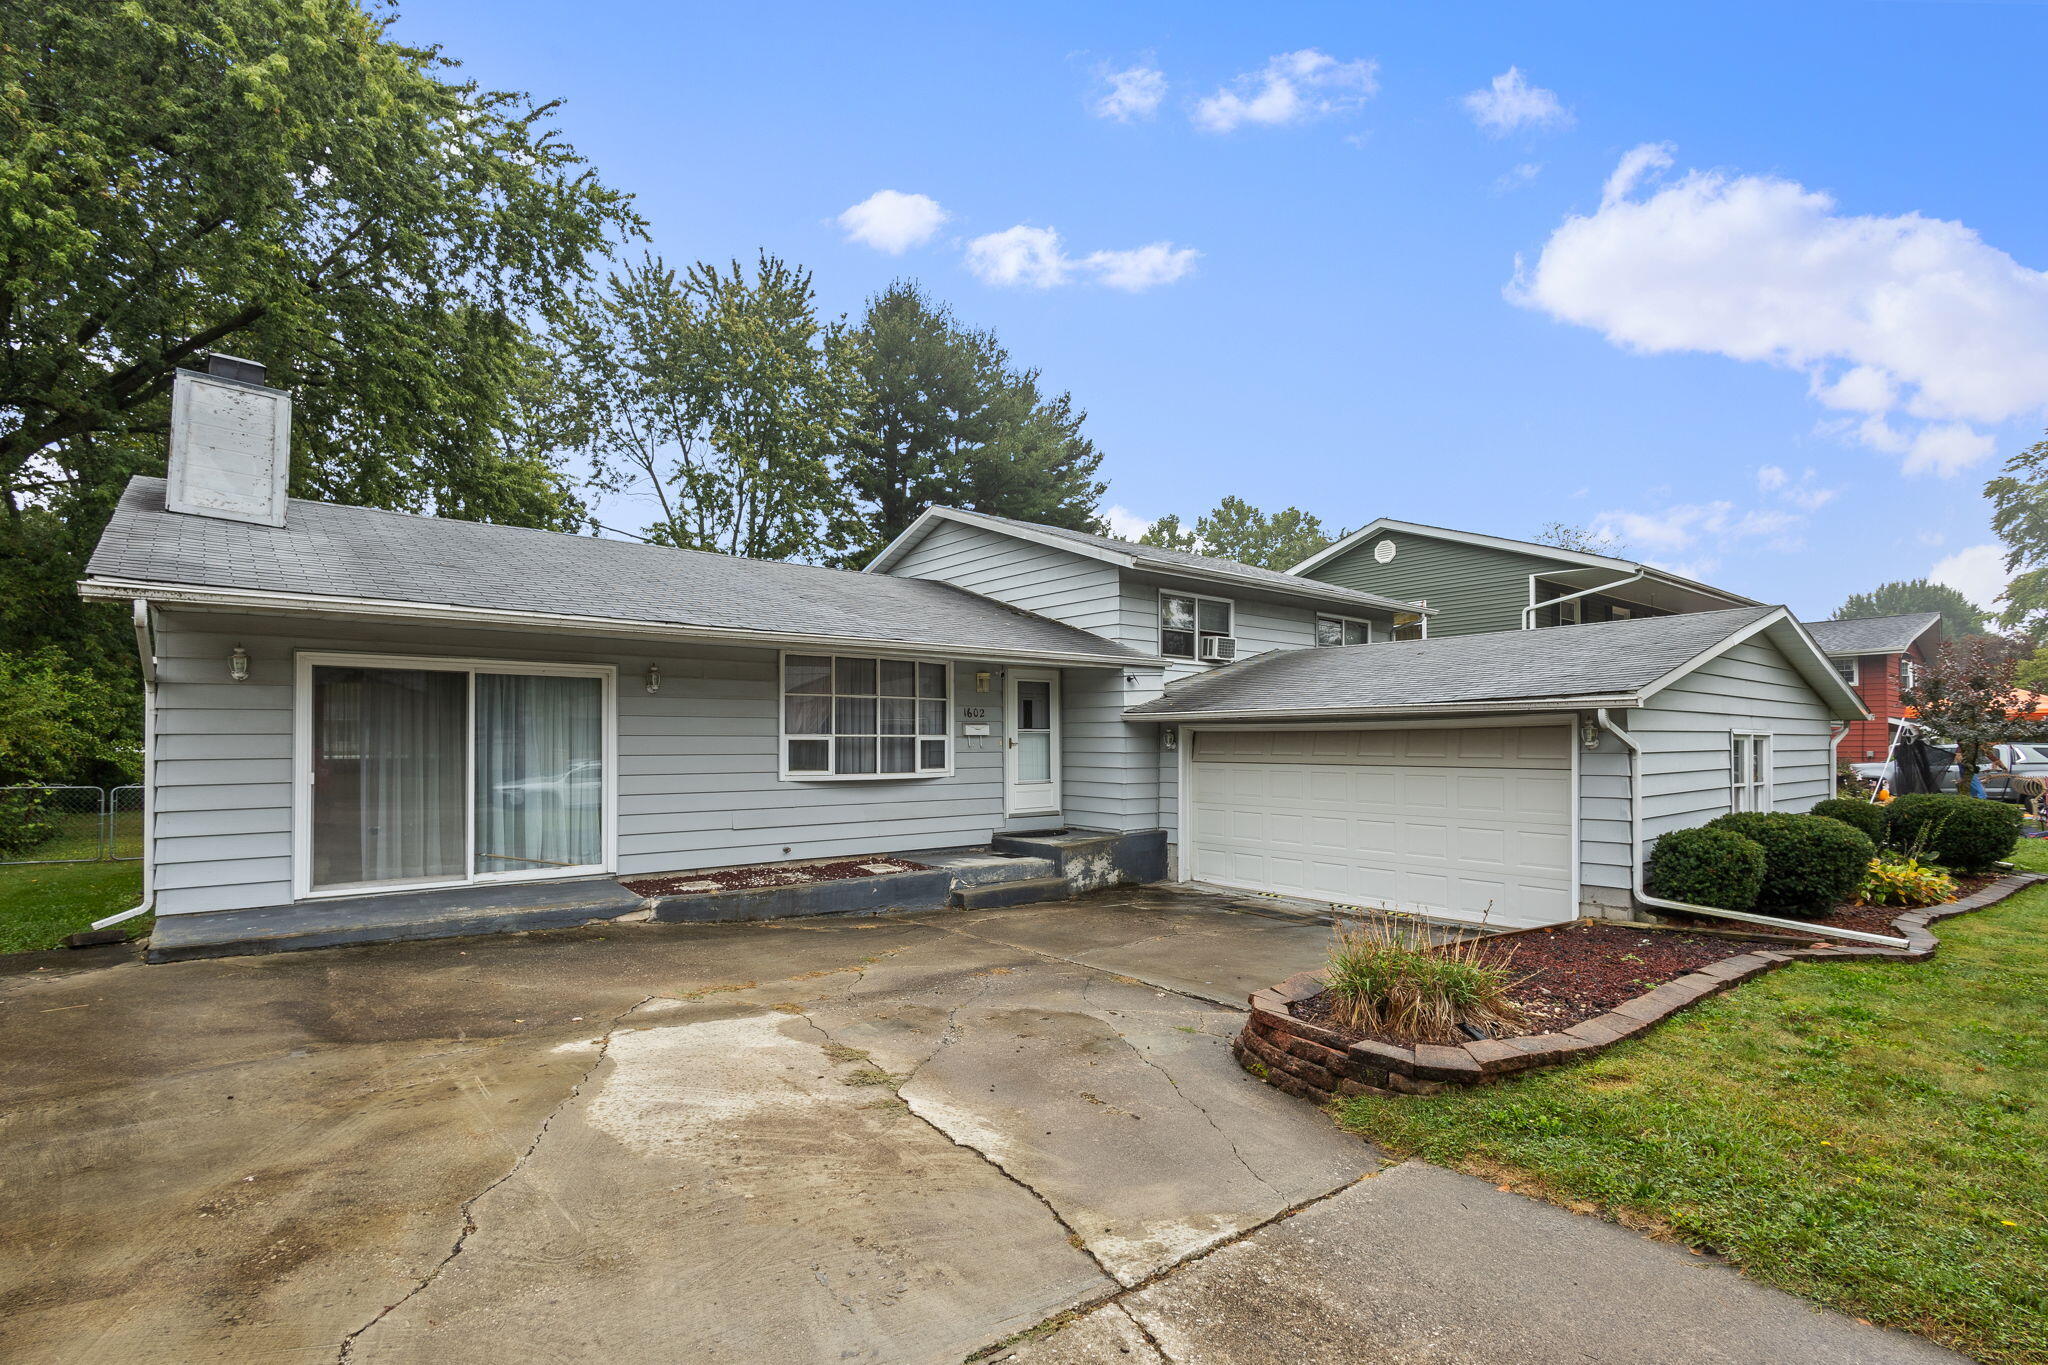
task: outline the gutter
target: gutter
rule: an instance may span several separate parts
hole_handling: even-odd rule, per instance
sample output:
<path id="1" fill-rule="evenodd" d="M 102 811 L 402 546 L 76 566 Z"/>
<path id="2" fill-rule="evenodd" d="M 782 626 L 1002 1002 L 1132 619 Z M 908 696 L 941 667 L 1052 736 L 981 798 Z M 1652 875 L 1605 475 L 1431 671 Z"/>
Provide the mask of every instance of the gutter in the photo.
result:
<path id="1" fill-rule="evenodd" d="M 1635 573 L 1611 583 L 1598 586 L 1563 596 L 1532 603 L 1522 609 L 1521 628 L 1525 630 L 1533 629 L 1533 615 L 1537 610 L 1628 585 L 1650 576 L 1650 570 L 1640 568 Z"/>
<path id="2" fill-rule="evenodd" d="M 1890 948 L 1907 949 L 1912 945 L 1905 939 L 1852 930 L 1827 927 L 1800 921 L 1672 901 L 1649 895 L 1644 882 L 1644 862 L 1641 849 L 1641 817 L 1640 746 L 1624 731 L 1613 724 L 1604 706 L 1594 711 L 1595 723 L 1625 746 L 1630 754 L 1630 859 L 1633 894 L 1638 902 L 1653 907 L 1818 936 L 1836 938 Z"/>
<path id="3" fill-rule="evenodd" d="M 155 749 L 155 717 L 158 677 L 151 611 L 148 601 L 139 597 L 132 600 L 132 623 L 137 645 L 144 695 L 143 732 L 143 765 L 142 860 L 143 885 L 140 903 L 129 909 L 92 922 L 90 929 L 101 930 L 146 913 L 153 906 L 154 818 L 155 809 L 152 759 Z"/>
<path id="4" fill-rule="evenodd" d="M 252 611 L 308 615 L 330 615 L 555 632 L 568 630 L 601 635 L 735 643 L 767 648 L 860 649 L 937 660 L 984 659 L 994 662 L 1052 663 L 1094 667 L 1157 666 L 1157 661 L 1131 651 L 1113 654 L 1008 647 L 994 648 L 849 636 L 773 632 L 683 624 L 341 596 L 276 594 L 250 590 L 170 585 L 142 581 L 94 578 L 80 582 L 78 592 L 84 600 L 137 600 L 204 610 Z"/>
<path id="5" fill-rule="evenodd" d="M 1303 718 L 1333 721 L 1346 717 L 1366 721 L 1382 718 L 1565 712 L 1576 712 L 1591 707 L 1631 708 L 1641 704 L 1634 694 L 1611 694 L 1553 699 L 1502 699 L 1379 707 L 1339 706 L 1282 710 L 1125 711 L 1123 717 L 1126 721 L 1194 724 L 1233 721 L 1269 721 L 1277 723 Z"/>

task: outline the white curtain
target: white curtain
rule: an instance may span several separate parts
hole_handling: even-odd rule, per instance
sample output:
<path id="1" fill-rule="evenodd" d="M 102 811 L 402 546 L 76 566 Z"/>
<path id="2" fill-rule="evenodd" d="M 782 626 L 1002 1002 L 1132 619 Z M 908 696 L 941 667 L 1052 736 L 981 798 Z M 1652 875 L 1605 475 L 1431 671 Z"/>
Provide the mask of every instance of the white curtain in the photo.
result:
<path id="1" fill-rule="evenodd" d="M 476 677 L 476 873 L 483 874 L 588 866 L 602 861 L 601 831 L 604 783 L 602 737 L 602 682 L 596 678 L 479 673 Z"/>
<path id="2" fill-rule="evenodd" d="M 464 790 L 467 676 L 459 672 L 322 666 L 314 669 L 313 882 L 319 887 L 464 876 L 466 805 Z"/>

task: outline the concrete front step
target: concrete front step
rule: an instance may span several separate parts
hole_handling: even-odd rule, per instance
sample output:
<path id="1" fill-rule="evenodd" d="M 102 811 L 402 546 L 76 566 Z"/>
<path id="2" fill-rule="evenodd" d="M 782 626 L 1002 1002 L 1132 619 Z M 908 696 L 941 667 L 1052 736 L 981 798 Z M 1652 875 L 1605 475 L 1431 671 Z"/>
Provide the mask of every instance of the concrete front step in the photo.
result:
<path id="1" fill-rule="evenodd" d="M 437 938 L 570 927 L 596 920 L 610 920 L 642 909 L 643 899 L 609 877 L 567 882 L 502 884 L 376 895 L 263 908 L 160 916 L 152 927 L 146 957 L 150 963 L 290 951 L 364 943 Z"/>
<path id="2" fill-rule="evenodd" d="M 954 906 L 965 909 L 980 909 L 1004 907 L 1034 902 L 1069 899 L 1074 893 L 1066 878 L 1058 876 L 1044 876 L 1036 878 L 955 887 L 951 898 Z"/>
<path id="3" fill-rule="evenodd" d="M 1055 876 L 1056 869 L 1052 860 L 1044 857 L 1000 854 L 985 848 L 973 848 L 922 852 L 907 856 L 930 867 L 948 871 L 954 889 Z"/>

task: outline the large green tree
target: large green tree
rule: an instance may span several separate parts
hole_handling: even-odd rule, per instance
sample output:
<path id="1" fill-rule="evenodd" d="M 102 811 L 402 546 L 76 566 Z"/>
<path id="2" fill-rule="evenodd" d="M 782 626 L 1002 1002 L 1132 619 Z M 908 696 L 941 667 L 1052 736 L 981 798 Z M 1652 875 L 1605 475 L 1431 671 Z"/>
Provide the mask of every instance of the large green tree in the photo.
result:
<path id="1" fill-rule="evenodd" d="M 171 373 L 217 349 L 265 362 L 272 382 L 294 391 L 294 494 L 531 525 L 571 526 L 578 512 L 549 388 L 548 334 L 572 305 L 573 285 L 614 242 L 641 229 L 626 197 L 602 185 L 552 126 L 552 106 L 452 78 L 450 60 L 391 38 L 392 10 L 339 0 L 46 0 L 0 7 L 0 650 L 31 651 L 52 643 L 93 669 L 128 668 L 133 645 L 116 613 L 80 608 L 70 587 L 129 475 L 163 472 Z"/>
<path id="2" fill-rule="evenodd" d="M 1185 527 L 1177 515 L 1170 514 L 1155 521 L 1138 538 L 1138 543 L 1191 551 L 1276 570 L 1288 569 L 1332 544 L 1346 533 L 1326 531 L 1319 517 L 1291 506 L 1270 514 L 1231 494 L 1224 497 L 1213 511 L 1197 518 L 1191 531 Z"/>
<path id="3" fill-rule="evenodd" d="M 1985 631 L 1987 614 L 1972 604 L 1957 589 L 1925 579 L 1885 582 L 1869 592 L 1852 594 L 1832 615 L 1833 620 L 1861 619 L 1932 612 L 1941 612 L 1943 633 L 1952 640 Z"/>
<path id="4" fill-rule="evenodd" d="M 655 542 L 756 558 L 822 559 L 863 538 L 852 499 L 836 467 L 851 446 L 854 416 L 863 392 L 855 360 L 857 345 L 844 324 L 819 320 L 810 273 L 764 253 L 750 277 L 735 261 L 726 271 L 701 262 L 678 274 L 653 255 L 611 276 L 603 297 L 577 332 L 578 388 L 590 418 L 594 483 L 602 491 L 650 498 L 658 514 L 642 530 Z"/>
<path id="5" fill-rule="evenodd" d="M 2001 623 L 2038 632 L 2048 627 L 2048 438 L 2007 459 L 2002 474 L 1988 481 L 1984 490 L 1992 505 L 1992 528 L 2006 546 L 2006 569 L 2013 575 L 2005 590 Z"/>
<path id="6" fill-rule="evenodd" d="M 864 514 L 866 537 L 842 553 L 841 562 L 856 563 L 896 536 L 932 505 L 951 505 L 1069 529 L 1100 530 L 1098 507 L 1106 487 L 1096 476 L 1103 457 L 1083 431 L 1086 415 L 1066 392 L 1050 395 L 1041 390 L 1039 371 L 1017 366 L 993 332 L 967 327 L 914 281 L 899 281 L 869 300 L 855 334 L 864 394 L 855 418 L 855 439 L 840 467 Z"/>

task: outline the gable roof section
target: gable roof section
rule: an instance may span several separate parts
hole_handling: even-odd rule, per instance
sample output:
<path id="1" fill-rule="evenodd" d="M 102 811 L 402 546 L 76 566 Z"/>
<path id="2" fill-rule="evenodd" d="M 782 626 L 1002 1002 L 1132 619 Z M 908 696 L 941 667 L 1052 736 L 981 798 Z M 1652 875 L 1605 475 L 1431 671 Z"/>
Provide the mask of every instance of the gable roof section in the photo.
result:
<path id="1" fill-rule="evenodd" d="M 1931 631 L 1938 631 L 1942 618 L 1938 612 L 1883 617 L 1820 621 L 1802 623 L 1826 655 L 1837 657 L 1904 653 Z"/>
<path id="2" fill-rule="evenodd" d="M 133 478 L 90 560 L 82 593 L 102 599 L 153 595 L 215 607 L 247 601 L 250 610 L 343 610 L 367 605 L 369 615 L 454 617 L 478 624 L 560 623 L 563 628 L 732 638 L 908 647 L 1004 659 L 1024 657 L 1121 664 L 1143 658 L 1122 645 L 944 583 L 914 579 L 878 579 L 842 570 L 295 499 L 289 501 L 285 526 L 273 527 L 167 512 L 163 479 Z"/>
<path id="3" fill-rule="evenodd" d="M 1593 705 L 1633 706 L 1744 640 L 1766 634 L 1838 716 L 1857 719 L 1868 713 L 1787 610 L 1780 607 L 1749 607 L 1597 624 L 1475 634 L 1423 640 L 1270 652 L 1170 684 L 1164 697 L 1124 711 L 1134 720 L 1300 719 L 1455 711 L 1567 710 Z"/>
<path id="4" fill-rule="evenodd" d="M 1265 569 L 1233 561 L 960 509 L 933 506 L 873 558 L 863 572 L 885 575 L 939 521 L 953 521 L 1059 548 L 1122 567 L 1185 577 L 1228 586 L 1257 589 L 1288 597 L 1376 610 L 1433 614 L 1433 610 L 1421 604 L 1295 577 L 1291 573 Z"/>
<path id="5" fill-rule="evenodd" d="M 1764 605 L 1746 597 L 1669 572 L 1643 562 L 1561 548 L 1528 541 L 1433 526 L 1382 517 L 1287 570 L 1288 575 L 1300 575 L 1380 535 L 1395 532 L 1451 541 L 1544 558 L 1557 562 L 1561 568 L 1602 569 L 1625 575 L 1640 573 L 1739 605 L 1752 606 Z"/>

